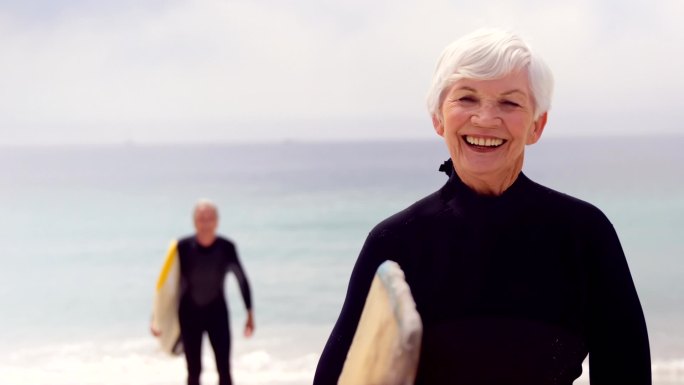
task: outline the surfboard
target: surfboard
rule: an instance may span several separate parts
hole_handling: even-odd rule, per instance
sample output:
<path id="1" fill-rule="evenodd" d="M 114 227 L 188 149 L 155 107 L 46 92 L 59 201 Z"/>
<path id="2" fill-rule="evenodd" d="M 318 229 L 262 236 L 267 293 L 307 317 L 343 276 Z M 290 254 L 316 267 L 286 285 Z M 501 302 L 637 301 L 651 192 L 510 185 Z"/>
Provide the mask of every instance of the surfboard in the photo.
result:
<path id="1" fill-rule="evenodd" d="M 180 326 L 178 316 L 178 311 L 180 292 L 180 270 L 177 246 L 177 241 L 173 241 L 170 245 L 156 285 L 153 306 L 152 327 L 161 333 L 157 338 L 162 351 L 172 355 L 179 355 L 183 353 L 183 348 L 180 336 Z"/>
<path id="2" fill-rule="evenodd" d="M 386 261 L 379 267 L 373 280 L 351 345 L 337 385 L 410 385 L 414 383 L 418 365 L 422 336 L 422 322 L 403 272 L 398 264 L 392 261 Z"/>

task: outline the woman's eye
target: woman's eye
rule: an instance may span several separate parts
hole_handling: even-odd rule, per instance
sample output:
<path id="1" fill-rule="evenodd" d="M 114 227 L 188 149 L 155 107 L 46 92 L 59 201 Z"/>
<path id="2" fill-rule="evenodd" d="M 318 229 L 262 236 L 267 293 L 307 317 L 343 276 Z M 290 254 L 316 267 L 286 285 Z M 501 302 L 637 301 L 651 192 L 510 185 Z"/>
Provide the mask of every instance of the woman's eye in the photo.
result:
<path id="1" fill-rule="evenodd" d="M 458 99 L 459 102 L 469 103 L 473 103 L 476 102 L 476 99 L 470 96 L 465 96 Z"/>
<path id="2" fill-rule="evenodd" d="M 503 104 L 504 106 L 511 107 L 519 107 L 521 106 L 517 103 L 509 100 L 504 100 L 500 103 Z"/>

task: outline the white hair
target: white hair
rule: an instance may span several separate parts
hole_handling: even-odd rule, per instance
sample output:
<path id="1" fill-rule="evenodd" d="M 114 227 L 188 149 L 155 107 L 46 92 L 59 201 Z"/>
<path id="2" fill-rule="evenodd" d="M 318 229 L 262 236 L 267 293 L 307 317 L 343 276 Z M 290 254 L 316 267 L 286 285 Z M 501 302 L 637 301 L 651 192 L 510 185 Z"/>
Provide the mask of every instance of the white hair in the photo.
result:
<path id="1" fill-rule="evenodd" d="M 193 210 L 193 215 L 196 215 L 198 211 L 202 210 L 203 209 L 209 209 L 215 212 L 218 217 L 218 208 L 216 204 L 212 201 L 203 197 L 196 202 L 194 207 Z"/>
<path id="2" fill-rule="evenodd" d="M 511 73 L 525 69 L 528 70 L 529 84 L 534 104 L 534 115 L 535 119 L 550 109 L 551 99 L 553 91 L 553 76 L 549 68 L 518 35 L 507 31 L 495 29 L 480 29 L 458 39 L 447 46 L 443 51 L 437 64 L 427 98 L 427 108 L 432 117 L 441 120 L 441 110 L 444 99 L 448 91 L 455 82 L 462 78 L 481 80 L 490 80 L 504 77 Z"/>

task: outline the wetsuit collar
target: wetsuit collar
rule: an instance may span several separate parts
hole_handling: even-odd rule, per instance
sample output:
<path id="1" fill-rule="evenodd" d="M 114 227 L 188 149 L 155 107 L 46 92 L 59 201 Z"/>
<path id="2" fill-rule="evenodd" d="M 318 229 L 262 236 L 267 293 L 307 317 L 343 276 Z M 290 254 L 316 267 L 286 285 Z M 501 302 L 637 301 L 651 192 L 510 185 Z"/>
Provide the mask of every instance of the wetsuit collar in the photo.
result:
<path id="1" fill-rule="evenodd" d="M 444 192 L 450 197 L 458 197 L 465 199 L 474 203 L 479 202 L 483 203 L 490 202 L 504 202 L 516 196 L 521 192 L 525 185 L 529 184 L 530 180 L 521 171 L 515 181 L 500 195 L 496 196 L 479 194 L 463 182 L 455 171 L 452 161 L 450 158 L 439 166 L 439 171 L 449 175 L 449 179 L 444 187 Z"/>
<path id="2" fill-rule="evenodd" d="M 198 239 L 196 234 L 195 236 L 194 234 L 193 239 L 196 246 L 199 250 L 207 251 L 213 249 L 216 244 L 217 244 L 218 236 L 216 236 L 211 244 L 206 246 L 201 244 Z"/>

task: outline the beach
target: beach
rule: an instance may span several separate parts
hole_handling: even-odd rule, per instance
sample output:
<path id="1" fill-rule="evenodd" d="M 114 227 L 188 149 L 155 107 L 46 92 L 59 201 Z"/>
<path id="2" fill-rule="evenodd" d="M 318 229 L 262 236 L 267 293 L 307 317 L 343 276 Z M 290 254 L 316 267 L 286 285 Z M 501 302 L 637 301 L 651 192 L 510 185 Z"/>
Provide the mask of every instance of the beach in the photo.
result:
<path id="1" fill-rule="evenodd" d="M 133 145 L 53 147 L 9 147 L 0 152 L 0 213 L 0 262 L 0 383 L 11 385 L 110 384 L 183 384 L 185 376 L 184 360 L 162 355 L 148 329 L 155 283 L 169 240 L 192 233 L 191 212 L 193 203 L 202 196 L 216 201 L 221 211 L 220 232 L 234 241 L 252 285 L 256 318 L 256 335 L 252 340 L 241 337 L 245 313 L 234 276 L 227 283 L 233 341 L 232 363 L 235 384 L 310 385 L 317 361 L 340 309 L 352 267 L 368 232 L 380 221 L 440 187 L 447 179 L 437 168 L 448 156 L 443 144 L 437 139 L 430 141 L 184 145 Z M 614 224 L 626 254 L 649 327 L 655 384 L 684 384 L 684 288 L 682 284 L 684 245 L 684 155 L 680 150 L 684 137 L 658 137 L 617 137 L 604 140 L 580 138 L 549 138 L 528 149 L 524 171 L 534 181 L 598 205 Z M 212 383 L 217 379 L 209 344 L 205 342 L 203 382 Z M 588 383 L 585 375 L 575 383 Z"/>

